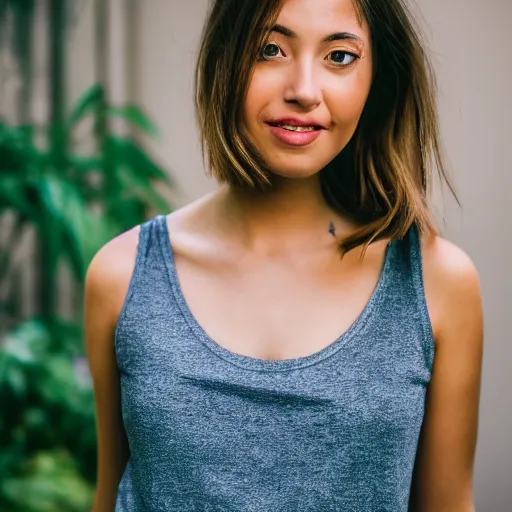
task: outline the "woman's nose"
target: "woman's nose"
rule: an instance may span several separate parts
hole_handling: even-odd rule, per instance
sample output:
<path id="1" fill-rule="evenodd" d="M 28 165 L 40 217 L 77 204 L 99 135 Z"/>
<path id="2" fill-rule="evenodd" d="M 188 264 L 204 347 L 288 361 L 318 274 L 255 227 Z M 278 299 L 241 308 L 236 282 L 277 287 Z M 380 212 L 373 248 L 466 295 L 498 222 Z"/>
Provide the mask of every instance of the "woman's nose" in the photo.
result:
<path id="1" fill-rule="evenodd" d="M 305 62 L 298 63 L 288 75 L 288 82 L 284 98 L 287 103 L 296 103 L 305 108 L 312 109 L 318 106 L 322 100 L 322 92 L 313 68 L 312 64 Z"/>

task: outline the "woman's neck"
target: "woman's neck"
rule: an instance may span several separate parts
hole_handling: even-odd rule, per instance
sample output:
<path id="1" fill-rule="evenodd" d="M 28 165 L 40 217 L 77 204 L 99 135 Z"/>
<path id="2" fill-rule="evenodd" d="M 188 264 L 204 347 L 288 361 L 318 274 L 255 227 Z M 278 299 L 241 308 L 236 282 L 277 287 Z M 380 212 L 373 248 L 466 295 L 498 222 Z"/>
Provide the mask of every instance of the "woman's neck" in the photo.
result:
<path id="1" fill-rule="evenodd" d="M 284 251 L 318 246 L 333 243 L 333 234 L 345 235 L 356 227 L 344 219 L 327 205 L 321 191 L 318 175 L 309 179 L 299 180 L 280 179 L 271 189 L 263 191 L 247 191 L 224 185 L 219 194 L 221 222 L 247 246 L 263 252 L 274 251 L 277 246 Z"/>

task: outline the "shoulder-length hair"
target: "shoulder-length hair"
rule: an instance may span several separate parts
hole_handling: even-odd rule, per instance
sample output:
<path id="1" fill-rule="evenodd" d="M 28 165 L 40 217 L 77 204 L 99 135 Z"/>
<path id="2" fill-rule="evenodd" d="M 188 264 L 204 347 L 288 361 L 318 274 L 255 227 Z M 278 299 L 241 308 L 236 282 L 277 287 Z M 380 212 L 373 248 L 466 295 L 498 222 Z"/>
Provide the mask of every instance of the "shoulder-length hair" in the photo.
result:
<path id="1" fill-rule="evenodd" d="M 456 197 L 445 170 L 444 155 L 440 139 L 436 101 L 436 79 L 424 47 L 419 28 L 403 0 L 354 0 L 358 13 L 368 23 L 372 44 L 373 80 L 370 92 L 354 135 L 346 147 L 320 173 L 322 192 L 328 204 L 359 227 L 339 244 L 343 253 L 361 245 L 366 249 L 373 241 L 386 238 L 397 239 L 404 237 L 414 223 L 421 232 L 437 233 L 428 206 L 428 199 L 434 163 L 441 179 Z M 242 121 L 244 103 L 254 64 L 277 18 L 281 5 L 281 0 L 216 0 L 211 7 L 203 32 L 196 68 L 195 83 L 196 114 L 202 142 L 202 152 L 207 172 L 219 182 L 236 186 L 263 187 L 270 184 L 270 171 L 249 138 Z"/>

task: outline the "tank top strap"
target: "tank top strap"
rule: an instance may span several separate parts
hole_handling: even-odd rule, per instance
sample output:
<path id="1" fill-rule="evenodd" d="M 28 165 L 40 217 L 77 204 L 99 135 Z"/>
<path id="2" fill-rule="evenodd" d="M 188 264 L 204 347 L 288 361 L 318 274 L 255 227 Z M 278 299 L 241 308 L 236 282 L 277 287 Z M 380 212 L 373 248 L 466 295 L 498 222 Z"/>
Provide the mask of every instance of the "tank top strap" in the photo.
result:
<path id="1" fill-rule="evenodd" d="M 423 338 L 422 342 L 427 366 L 431 368 L 433 362 L 434 352 L 434 338 L 425 295 L 423 272 L 422 251 L 421 233 L 416 223 L 413 223 L 406 234 L 403 239 L 396 241 L 398 245 L 396 257 L 398 264 L 393 266 L 393 271 L 398 273 L 393 280 L 397 285 L 396 291 L 402 294 L 403 299 L 408 303 L 404 307 L 411 308 L 410 317 L 415 319 L 421 329 Z"/>
<path id="2" fill-rule="evenodd" d="M 164 216 L 156 216 L 144 222 L 140 225 L 137 248 L 135 264 L 133 272 L 132 281 L 131 285 L 134 285 L 139 276 L 148 263 L 148 260 L 161 257 L 159 246 L 159 228 L 158 224 L 159 218 Z"/>
<path id="3" fill-rule="evenodd" d="M 147 257 L 153 244 L 152 235 L 154 235 L 154 230 L 155 218 L 146 221 L 140 225 L 138 242 L 137 249 L 136 264 L 135 268 L 144 266 Z"/>
<path id="4" fill-rule="evenodd" d="M 129 316 L 128 310 L 134 301 L 138 303 L 137 291 L 143 290 L 147 287 L 148 271 L 148 265 L 154 266 L 154 259 L 161 257 L 158 241 L 158 236 L 157 227 L 158 217 L 154 217 L 139 225 L 138 239 L 134 267 L 131 276 L 126 296 L 121 310 L 118 319 L 115 331 L 116 349 L 118 344 L 119 332 L 124 323 L 127 316 Z"/>

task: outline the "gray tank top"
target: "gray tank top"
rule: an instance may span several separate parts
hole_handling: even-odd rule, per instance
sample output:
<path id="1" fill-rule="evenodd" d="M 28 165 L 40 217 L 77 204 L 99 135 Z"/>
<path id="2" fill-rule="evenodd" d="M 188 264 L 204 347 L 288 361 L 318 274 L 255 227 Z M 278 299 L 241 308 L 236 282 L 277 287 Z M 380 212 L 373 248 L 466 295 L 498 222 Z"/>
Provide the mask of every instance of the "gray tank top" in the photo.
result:
<path id="1" fill-rule="evenodd" d="M 141 225 L 135 268 L 116 329 L 115 349 L 120 375 L 122 415 L 130 446 L 130 457 L 118 488 L 115 512 L 339 512 L 407 512 L 412 475 L 434 354 L 433 335 L 424 297 L 418 229 L 413 226 L 405 238 L 389 242 L 379 281 L 366 307 L 349 329 L 328 346 L 310 356 L 283 360 L 265 360 L 230 352 L 208 337 L 188 307 L 179 284 L 165 216 L 159 215 Z"/>

